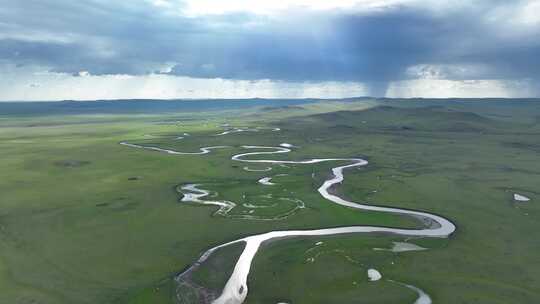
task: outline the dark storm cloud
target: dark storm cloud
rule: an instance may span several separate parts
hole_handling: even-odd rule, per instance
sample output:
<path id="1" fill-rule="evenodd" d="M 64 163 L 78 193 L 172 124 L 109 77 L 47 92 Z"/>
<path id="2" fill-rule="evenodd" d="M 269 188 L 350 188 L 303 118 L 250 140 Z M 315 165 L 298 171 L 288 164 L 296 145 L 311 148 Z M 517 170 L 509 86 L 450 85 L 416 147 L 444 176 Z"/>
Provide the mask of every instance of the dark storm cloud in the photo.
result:
<path id="1" fill-rule="evenodd" d="M 72 73 L 88 71 L 92 74 L 142 74 L 158 72 L 160 66 L 174 63 L 174 68 L 165 72 L 177 75 L 207 78 L 254 79 L 268 79 L 292 81 L 359 81 L 373 84 L 373 88 L 383 91 L 386 82 L 417 77 L 407 72 L 410 67 L 423 64 L 443 66 L 438 71 L 440 77 L 448 79 L 508 79 L 537 78 L 540 73 L 540 61 L 536 59 L 540 51 L 539 26 L 522 28 L 501 28 L 484 20 L 483 15 L 495 8 L 504 10 L 513 8 L 503 1 L 478 1 L 464 9 L 456 9 L 441 13 L 418 6 L 409 7 L 399 6 L 368 12 L 359 12 L 338 10 L 300 13 L 290 18 L 283 16 L 277 18 L 240 14 L 198 17 L 188 17 L 141 1 L 110 4 L 111 1 L 70 1 L 64 0 L 18 1 L 0 0 L 0 60 L 14 64 L 47 66 L 53 71 Z"/>

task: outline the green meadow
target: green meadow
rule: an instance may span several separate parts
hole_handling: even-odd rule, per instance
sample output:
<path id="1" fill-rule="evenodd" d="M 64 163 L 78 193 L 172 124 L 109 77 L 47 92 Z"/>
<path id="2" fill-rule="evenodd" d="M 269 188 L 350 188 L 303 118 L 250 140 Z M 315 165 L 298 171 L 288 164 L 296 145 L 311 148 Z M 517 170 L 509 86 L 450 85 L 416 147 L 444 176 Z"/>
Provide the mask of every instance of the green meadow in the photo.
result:
<path id="1" fill-rule="evenodd" d="M 421 224 L 413 219 L 384 213 L 353 210 L 329 203 L 316 190 L 330 175 L 333 164 L 274 166 L 271 172 L 249 172 L 243 168 L 262 169 L 268 166 L 231 161 L 230 157 L 243 151 L 242 145 L 276 146 L 285 142 L 296 146 L 291 153 L 271 156 L 276 159 L 338 158 L 363 157 L 370 165 L 345 171 L 345 182 L 337 188 L 339 194 L 353 201 L 425 211 L 451 219 L 459 228 L 449 239 L 407 239 L 390 235 L 359 234 L 311 238 L 293 238 L 265 243 L 255 258 L 249 278 L 249 293 L 246 303 L 414 303 L 416 294 L 399 283 L 414 285 L 430 295 L 434 303 L 540 303 L 540 239 L 537 235 L 540 219 L 540 102 L 536 100 L 360 100 L 322 101 L 266 106 L 260 102 L 248 107 L 167 109 L 158 111 L 122 111 L 91 113 L 82 110 L 18 112 L 0 113 L 0 303 L 111 303 L 124 304 L 201 302 L 188 288 L 177 286 L 174 276 L 191 265 L 209 247 L 253 234 L 286 229 L 309 229 L 356 225 L 365 225 L 416 228 Z M 233 246 L 219 250 L 194 274 L 193 281 L 218 295 L 243 247 Z M 218 208 L 181 202 L 180 186 L 195 183 L 212 192 L 212 199 L 233 201 L 238 204 L 226 217 L 215 213 Z M 194 153 L 204 146 L 230 146 L 204 155 L 174 155 L 119 145 L 120 141 Z M 395 253 L 374 248 L 390 248 L 394 242 L 411 242 L 429 250 Z M 257 132 L 245 132 L 216 136 L 227 128 L 224 123 L 232 127 L 259 128 Z M 250 211 L 244 204 L 272 206 L 254 210 L 260 220 L 242 219 Z M 374 267 L 384 275 L 381 281 L 369 282 L 366 270 Z M 266 220 L 290 212 L 296 205 L 286 198 L 304 203 L 305 207 L 277 220 Z M 271 180 L 277 185 L 265 186 L 256 182 L 262 177 L 282 175 Z M 520 203 L 513 200 L 513 193 L 523 194 L 532 200 Z"/>

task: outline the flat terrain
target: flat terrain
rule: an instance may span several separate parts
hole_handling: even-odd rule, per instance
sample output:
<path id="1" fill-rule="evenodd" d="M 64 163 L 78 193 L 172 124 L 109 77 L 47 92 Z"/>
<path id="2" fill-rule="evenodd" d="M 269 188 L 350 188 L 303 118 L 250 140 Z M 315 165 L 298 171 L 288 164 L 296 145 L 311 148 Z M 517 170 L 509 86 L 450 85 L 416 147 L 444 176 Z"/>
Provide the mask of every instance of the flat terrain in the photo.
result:
<path id="1" fill-rule="evenodd" d="M 540 221 L 540 101 L 529 100 L 365 100 L 280 102 L 251 101 L 247 106 L 192 107 L 160 106 L 156 110 L 146 103 L 135 111 L 123 103 L 107 114 L 107 106 L 89 109 L 86 105 L 60 110 L 41 105 L 40 111 L 27 112 L 11 107 L 0 115 L 0 277 L 0 303 L 175 303 L 177 287 L 173 277 L 196 261 L 201 253 L 212 246 L 253 234 L 276 230 L 321 228 L 352 225 L 419 227 L 417 220 L 384 213 L 355 211 L 329 203 L 315 191 L 327 179 L 333 164 L 274 166 L 270 172 L 244 170 L 263 170 L 267 166 L 230 161 L 230 157 L 245 150 L 240 146 L 290 143 L 298 147 L 278 159 L 337 158 L 365 157 L 370 165 L 345 171 L 346 181 L 336 190 L 343 196 L 358 202 L 427 211 L 450 218 L 459 228 L 450 239 L 408 239 L 387 235 L 357 235 L 287 239 L 264 244 L 254 261 L 249 280 L 248 303 L 414 303 L 416 293 L 388 279 L 416 286 L 427 292 L 435 303 L 540 303 L 540 240 L 536 235 Z M 241 247 L 219 249 L 194 275 L 193 281 L 218 294 L 230 274 Z M 195 183 L 212 192 L 214 199 L 233 201 L 239 205 L 226 216 L 215 213 L 218 208 L 180 202 L 179 186 Z M 118 145 L 121 141 L 193 153 L 206 146 L 231 146 L 202 155 L 174 155 Z M 394 253 L 373 248 L 391 248 L 393 243 L 407 241 L 429 249 L 422 251 Z M 296 205 L 279 197 L 302 201 L 306 207 L 283 218 L 270 220 L 293 209 Z M 366 270 L 374 267 L 384 275 L 381 281 L 368 282 Z M 260 185 L 257 180 L 272 175 L 273 186 Z M 233 128 L 257 130 L 215 136 Z M 514 202 L 515 192 L 530 198 L 529 202 Z M 244 204 L 265 205 L 269 208 L 250 209 Z M 252 215 L 264 220 L 245 220 L 242 215 Z M 184 303 L 194 300 L 186 296 Z"/>

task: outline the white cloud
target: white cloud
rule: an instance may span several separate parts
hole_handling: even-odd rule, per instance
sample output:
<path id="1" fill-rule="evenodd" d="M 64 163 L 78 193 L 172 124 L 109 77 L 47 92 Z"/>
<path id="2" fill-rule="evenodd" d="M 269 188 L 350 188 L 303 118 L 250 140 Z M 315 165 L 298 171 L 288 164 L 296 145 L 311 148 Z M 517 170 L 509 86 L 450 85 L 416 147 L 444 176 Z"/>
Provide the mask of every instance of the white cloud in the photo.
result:
<path id="1" fill-rule="evenodd" d="M 348 82 L 324 82 L 320 83 L 300 82 L 289 82 L 266 80 L 253 81 L 214 79 L 203 79 L 155 74 L 137 76 L 125 75 L 92 75 L 85 71 L 79 72 L 77 76 L 63 73 L 49 73 L 46 68 L 18 68 L 12 66 L 0 68 L 0 101 L 39 101 L 62 100 L 133 99 L 160 99 L 193 98 L 304 98 L 312 97 L 323 98 L 340 98 L 366 95 L 366 88 L 360 84 Z"/>
<path id="2" fill-rule="evenodd" d="M 490 67 L 482 64 L 419 64 L 408 67 L 406 71 L 406 75 L 414 79 L 449 79 L 453 80 L 458 79 L 466 79 L 475 78 L 482 79 L 482 76 L 491 73 Z"/>
<path id="3" fill-rule="evenodd" d="M 158 72 L 160 73 L 167 74 L 172 72 L 174 68 L 179 64 L 175 62 L 166 62 L 158 67 Z"/>
<path id="4" fill-rule="evenodd" d="M 451 12 L 475 7 L 478 3 L 468 0 L 442 0 L 438 1 L 422 0 L 336 0 L 332 1 L 328 0 L 226 0 L 187 0 L 181 3 L 174 0 L 149 0 L 156 5 L 169 8 L 173 7 L 175 2 L 177 7 L 182 10 L 184 14 L 191 16 L 218 15 L 238 12 L 262 15 L 270 15 L 285 11 L 306 9 L 315 11 L 334 10 L 368 11 L 381 10 L 398 6 L 413 7 L 430 11 L 436 14 L 446 14 Z M 520 0 L 524 15 L 534 20 L 539 19 L 538 14 L 533 10 L 538 8 L 538 0 Z M 515 4 L 509 2 L 509 7 Z"/>
<path id="5" fill-rule="evenodd" d="M 39 101 L 72 99 L 79 100 L 118 99 L 164 99 L 187 98 L 337 98 L 364 96 L 369 94 L 369 88 L 361 83 L 349 82 L 291 82 L 267 80 L 252 81 L 215 79 L 204 79 L 157 74 L 136 76 L 128 75 L 95 75 L 82 71 L 76 76 L 68 74 L 47 72 L 45 68 L 4 66 L 0 68 L 0 101 Z M 459 97 L 465 98 L 474 97 L 528 97 L 537 95 L 535 83 L 530 80 L 515 81 L 503 80 L 451 80 L 426 78 L 413 80 L 391 82 L 385 97 L 415 97 L 436 98 Z"/>
<path id="6" fill-rule="evenodd" d="M 489 97 L 514 98 L 535 96 L 534 89 L 536 85 L 527 80 L 518 81 L 502 80 L 463 80 L 425 79 L 416 79 L 418 80 L 399 81 L 391 83 L 388 89 L 386 96 L 392 98 L 396 97 L 409 98 L 417 97 L 432 98 L 482 98 Z"/>
<path id="7" fill-rule="evenodd" d="M 521 15 L 521 22 L 528 24 L 532 24 L 537 26 L 540 25 L 540 0 L 534 0 L 536 1 L 531 1 L 526 3 L 524 7 L 521 10 L 519 14 Z"/>
<path id="8" fill-rule="evenodd" d="M 151 3 L 156 6 L 161 7 L 172 7 L 173 3 L 172 1 L 164 0 L 150 0 Z"/>
<path id="9" fill-rule="evenodd" d="M 282 11 L 292 9 L 327 10 L 338 9 L 376 9 L 394 5 L 417 2 L 412 0 L 341 0 L 337 1 L 321 0 L 230 0 L 226 1 L 222 0 L 189 0 L 185 2 L 185 8 L 184 13 L 191 16 L 211 15 L 215 15 L 240 12 L 250 13 L 264 15 L 270 15 Z"/>
<path id="10" fill-rule="evenodd" d="M 516 26 L 540 26 L 540 0 L 528 0 L 526 1 L 510 1 L 505 5 L 497 6 L 487 14 L 486 19 L 494 24 L 499 23 L 507 26 L 511 25 Z"/>

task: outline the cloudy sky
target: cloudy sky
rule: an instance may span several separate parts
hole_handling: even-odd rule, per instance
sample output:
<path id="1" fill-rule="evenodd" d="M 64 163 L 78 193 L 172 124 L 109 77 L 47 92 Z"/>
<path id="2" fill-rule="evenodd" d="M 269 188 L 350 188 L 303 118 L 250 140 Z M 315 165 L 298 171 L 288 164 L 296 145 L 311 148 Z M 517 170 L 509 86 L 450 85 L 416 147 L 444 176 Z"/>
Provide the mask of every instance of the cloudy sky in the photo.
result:
<path id="1" fill-rule="evenodd" d="M 140 0 L 120 1 L 98 0 L 0 0 L 0 101 L 84 99 L 155 98 L 344 97 L 359 96 L 418 97 L 540 97 L 540 0 L 432 0 Z"/>

